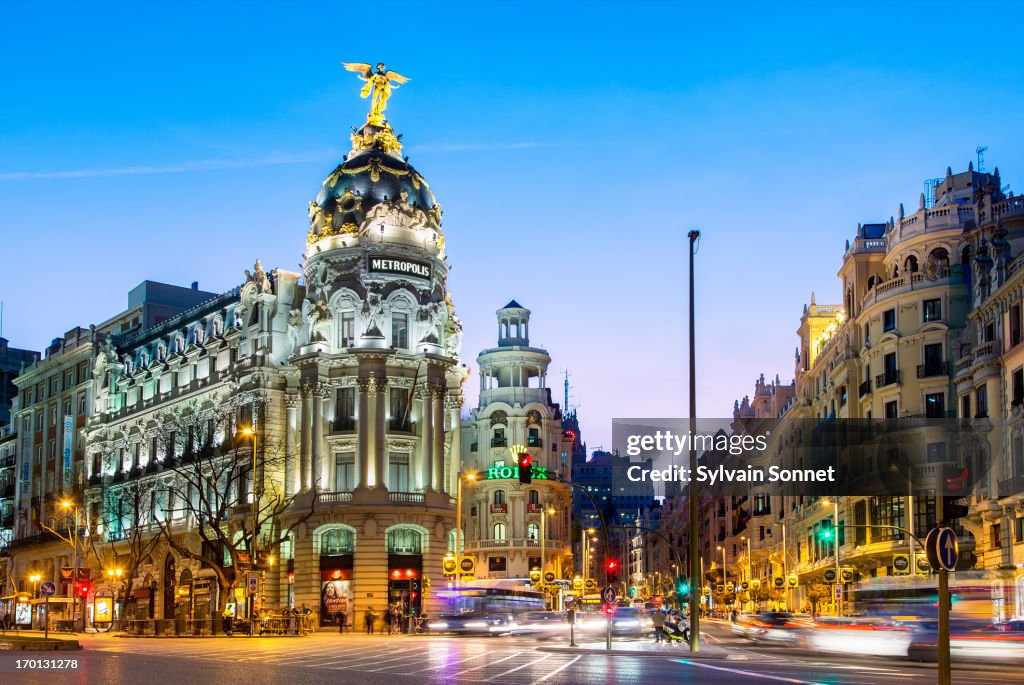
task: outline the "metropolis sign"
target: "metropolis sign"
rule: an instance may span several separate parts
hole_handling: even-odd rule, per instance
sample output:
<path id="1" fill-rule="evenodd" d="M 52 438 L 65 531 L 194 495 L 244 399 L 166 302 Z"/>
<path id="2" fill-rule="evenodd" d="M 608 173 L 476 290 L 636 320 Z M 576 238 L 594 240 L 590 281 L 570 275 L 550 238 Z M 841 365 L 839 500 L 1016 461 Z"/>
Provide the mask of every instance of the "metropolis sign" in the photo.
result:
<path id="1" fill-rule="evenodd" d="M 368 260 L 368 272 L 373 273 L 382 273 L 412 276 L 429 280 L 431 276 L 431 268 L 429 263 L 416 260 L 370 256 Z"/>

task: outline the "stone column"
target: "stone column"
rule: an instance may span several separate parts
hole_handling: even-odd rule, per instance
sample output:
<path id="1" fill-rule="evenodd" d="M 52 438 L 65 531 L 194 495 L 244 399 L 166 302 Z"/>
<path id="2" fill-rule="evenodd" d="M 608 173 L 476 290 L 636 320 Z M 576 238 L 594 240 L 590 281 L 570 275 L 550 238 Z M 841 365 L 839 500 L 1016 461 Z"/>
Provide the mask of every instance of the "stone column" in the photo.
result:
<path id="1" fill-rule="evenodd" d="M 432 457 L 431 461 L 433 472 L 431 487 L 437 491 L 444 491 L 444 386 L 434 388 L 433 409 L 433 420 L 434 428 Z"/>
<path id="2" fill-rule="evenodd" d="M 385 486 L 386 478 L 386 439 L 385 434 L 386 412 L 385 402 L 387 391 L 387 378 L 377 378 L 376 385 L 374 428 L 375 439 L 373 445 L 373 453 L 377 486 Z"/>
<path id="3" fill-rule="evenodd" d="M 420 445 L 419 458 L 417 462 L 418 470 L 418 479 L 424 490 L 431 489 L 431 455 L 434 443 L 433 434 L 433 405 L 434 399 L 430 388 L 425 388 L 420 392 L 421 402 L 421 415 L 422 433 Z"/>
<path id="4" fill-rule="evenodd" d="M 312 412 L 311 417 L 312 431 L 311 468 L 310 486 L 322 490 L 324 486 L 323 477 L 323 423 L 324 419 L 323 412 L 323 403 L 324 387 L 321 383 L 312 392 Z"/>
<path id="5" fill-rule="evenodd" d="M 301 461 L 301 475 L 302 491 L 311 488 L 311 451 L 312 447 L 311 422 L 312 407 L 311 388 L 303 385 L 302 394 L 301 419 L 300 427 Z"/>
<path id="6" fill-rule="evenodd" d="M 300 470 L 297 463 L 298 459 L 296 444 L 297 415 L 299 404 L 299 396 L 293 392 L 286 393 L 285 401 L 287 410 L 286 427 L 285 466 L 285 487 L 286 495 L 291 495 L 301 490 Z"/>
<path id="7" fill-rule="evenodd" d="M 364 379 L 357 379 L 357 405 L 358 409 L 357 424 L 358 447 L 357 464 L 357 482 L 359 488 L 366 488 L 370 486 L 369 473 L 369 452 L 370 428 L 368 395 L 369 389 L 369 381 Z"/>

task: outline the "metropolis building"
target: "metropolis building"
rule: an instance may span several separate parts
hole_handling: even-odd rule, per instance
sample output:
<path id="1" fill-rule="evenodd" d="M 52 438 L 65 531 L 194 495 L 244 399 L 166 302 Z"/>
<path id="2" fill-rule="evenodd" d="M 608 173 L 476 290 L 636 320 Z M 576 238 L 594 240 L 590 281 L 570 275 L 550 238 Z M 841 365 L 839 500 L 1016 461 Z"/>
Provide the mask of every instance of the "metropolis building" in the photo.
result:
<path id="1" fill-rule="evenodd" d="M 446 287 L 448 269 L 439 207 L 425 179 L 404 159 L 399 138 L 376 106 L 365 124 L 351 135 L 352 148 L 309 205 L 302 273 L 264 269 L 258 261 L 241 286 L 199 302 L 168 319 L 98 341 L 91 363 L 81 485 L 82 550 L 93 570 L 87 605 L 91 613 L 96 593 L 129 598 L 124 619 L 198 619 L 265 608 L 308 607 L 330 624 L 341 610 L 353 624 L 371 607 L 378 613 L 398 602 L 411 611 L 433 611 L 424 586 L 442 578 L 441 561 L 454 539 L 454 493 L 460 453 L 459 415 L 467 369 L 459 364 L 461 325 Z M 249 554 L 252 529 L 257 529 L 256 559 Z M 28 560 L 14 570 L 23 577 L 34 570 Z M 119 580 L 106 572 L 115 566 L 125 571 Z M 248 592 L 249 578 L 258 574 L 259 582 Z"/>

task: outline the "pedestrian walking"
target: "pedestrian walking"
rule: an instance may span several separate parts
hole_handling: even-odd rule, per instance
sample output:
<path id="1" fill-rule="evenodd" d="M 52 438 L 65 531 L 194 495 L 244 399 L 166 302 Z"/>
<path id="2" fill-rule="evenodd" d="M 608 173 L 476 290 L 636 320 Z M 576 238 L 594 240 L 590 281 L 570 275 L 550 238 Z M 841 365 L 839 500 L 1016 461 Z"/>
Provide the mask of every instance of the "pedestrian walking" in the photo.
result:
<path id="1" fill-rule="evenodd" d="M 665 615 L 659 610 L 653 613 L 651 617 L 654 628 L 654 633 L 655 643 L 661 643 L 664 638 Z"/>
<path id="2" fill-rule="evenodd" d="M 367 610 L 364 618 L 365 622 L 366 630 L 367 634 L 372 635 L 374 632 L 374 626 L 376 619 L 376 615 L 372 607 Z"/>
<path id="3" fill-rule="evenodd" d="M 347 617 L 346 612 L 340 611 L 338 614 L 339 634 L 344 634 L 347 621 Z"/>
<path id="4" fill-rule="evenodd" d="M 389 635 L 393 633 L 393 607 L 389 607 L 384 613 L 385 632 Z"/>

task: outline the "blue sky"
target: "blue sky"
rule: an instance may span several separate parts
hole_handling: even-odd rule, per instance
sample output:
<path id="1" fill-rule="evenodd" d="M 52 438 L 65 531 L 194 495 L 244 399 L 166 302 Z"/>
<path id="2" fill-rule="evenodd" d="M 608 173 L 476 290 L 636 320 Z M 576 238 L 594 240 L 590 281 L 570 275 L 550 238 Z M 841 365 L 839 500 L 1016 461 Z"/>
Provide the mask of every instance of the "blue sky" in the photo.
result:
<path id="1" fill-rule="evenodd" d="M 4 335 L 14 345 L 39 349 L 71 327 L 101 321 L 125 306 L 128 290 L 146 278 L 222 291 L 236 285 L 258 256 L 267 267 L 297 270 L 308 225 L 305 209 L 348 146 L 349 127 L 363 123 L 367 106 L 340 61 L 382 62 L 413 79 L 390 100 L 388 116 L 445 210 L 451 289 L 466 330 L 463 353 L 471 367 L 478 351 L 495 343 L 494 310 L 513 298 L 533 310 L 532 341 L 552 352 L 552 377 L 569 368 L 585 436 L 591 446 L 610 443 L 612 417 L 686 415 L 686 231 L 698 226 L 704 234 L 698 256 L 698 412 L 706 417 L 727 415 L 761 372 L 791 379 L 799 316 L 813 289 L 819 303 L 838 300 L 837 278 L 843 244 L 860 222 L 885 221 L 902 202 L 915 209 L 923 179 L 965 169 L 979 144 L 1015 191 L 1024 190 L 1024 138 L 1019 134 L 1024 78 L 1013 3 L 453 3 L 252 3 L 101 4 L 5 3 L 0 10 L 0 252 L 3 258 Z"/>

